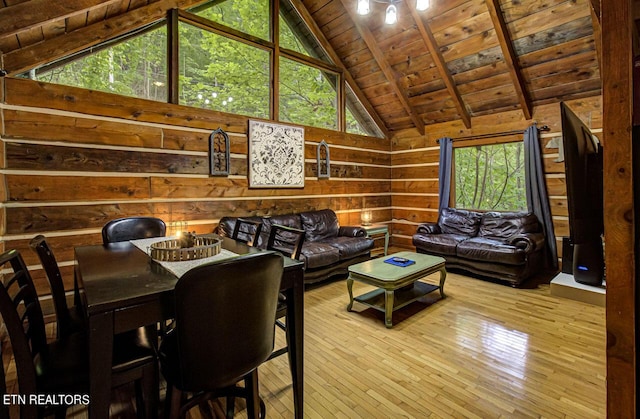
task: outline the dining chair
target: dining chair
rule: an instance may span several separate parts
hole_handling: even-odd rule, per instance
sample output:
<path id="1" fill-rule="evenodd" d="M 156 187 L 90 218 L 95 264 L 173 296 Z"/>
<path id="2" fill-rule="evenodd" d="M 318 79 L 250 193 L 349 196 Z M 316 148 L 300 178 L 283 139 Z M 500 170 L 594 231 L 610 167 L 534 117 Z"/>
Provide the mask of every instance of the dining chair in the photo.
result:
<path id="1" fill-rule="evenodd" d="M 37 254 L 44 270 L 50 286 L 56 316 L 57 330 L 57 338 L 65 337 L 71 334 L 86 331 L 87 324 L 80 307 L 74 306 L 68 307 L 63 281 L 60 270 L 55 257 L 44 235 L 37 235 L 30 241 L 29 245 Z"/>
<path id="2" fill-rule="evenodd" d="M 38 394 L 55 394 L 60 395 L 87 394 L 89 389 L 88 359 L 89 353 L 87 336 L 83 333 L 74 333 L 47 343 L 44 318 L 33 281 L 20 253 L 16 250 L 10 250 L 0 255 L 0 268 L 5 273 L 0 288 L 0 313 L 3 319 L 11 346 L 15 363 L 19 393 L 23 395 Z M 112 386 L 116 387 L 135 381 L 136 390 L 137 412 L 140 417 L 157 415 L 158 389 L 158 371 L 155 352 L 151 346 L 114 344 L 114 359 L 112 367 Z M 34 404 L 25 404 L 20 406 L 20 417 L 32 419 L 53 412 L 57 418 L 64 418 L 68 405 L 41 406 Z"/>
<path id="3" fill-rule="evenodd" d="M 126 217 L 109 221 L 102 227 L 102 234 L 103 244 L 107 244 L 126 241 L 166 236 L 166 225 L 164 221 L 155 217 Z M 169 326 L 163 322 L 158 325 L 157 335 L 162 336 L 166 333 Z M 153 331 L 149 325 L 146 332 L 150 335 Z"/>
<path id="4" fill-rule="evenodd" d="M 277 306 L 278 292 L 283 271 L 283 257 L 275 252 L 261 252 L 192 268 L 177 281 L 174 294 L 176 327 L 162 340 L 159 353 L 162 372 L 167 382 L 166 410 L 171 418 L 183 417 L 188 410 L 212 398 L 230 396 L 247 398 L 248 418 L 265 417 L 265 408 L 258 394 L 258 366 L 267 359 L 273 350 L 274 340 L 274 318 Z M 227 403 L 227 417 L 233 417 L 234 403 Z M 244 388 L 235 385 L 240 381 L 244 381 Z M 183 397 L 191 392 L 191 397 Z"/>
<path id="5" fill-rule="evenodd" d="M 53 300 L 56 317 L 57 329 L 57 338 L 63 338 L 75 333 L 86 333 L 88 326 L 81 307 L 76 306 L 68 307 L 63 281 L 60 270 L 53 252 L 48 243 L 45 236 L 41 235 L 37 235 L 29 242 L 30 246 L 38 255 L 51 289 L 51 295 Z M 143 335 L 153 332 L 143 329 L 120 333 L 114 337 L 116 345 L 126 345 L 136 344 L 142 340 L 147 342 L 149 339 Z"/>
<path id="6" fill-rule="evenodd" d="M 270 229 L 269 240 L 268 238 L 267 249 L 277 251 L 293 259 L 299 259 L 305 238 L 305 231 L 303 230 L 281 225 L 272 225 Z M 276 314 L 276 325 L 281 329 L 286 332 L 286 325 L 280 320 L 286 316 L 287 306 L 286 297 L 280 292 L 278 302 L 278 306 Z M 287 345 L 272 352 L 269 359 L 272 359 L 288 352 L 289 343 L 287 334 Z"/>
<path id="7" fill-rule="evenodd" d="M 255 246 L 257 243 L 257 239 L 259 238 L 262 227 L 262 223 L 258 221 L 249 220 L 241 218 L 238 218 L 235 222 L 234 230 L 231 236 L 232 239 L 243 242 L 250 246 Z"/>
<path id="8" fill-rule="evenodd" d="M 166 232 L 166 225 L 164 221 L 158 218 L 152 217 L 128 217 L 111 220 L 103 226 L 102 231 L 103 244 L 140 239 L 165 236 Z"/>
<path id="9" fill-rule="evenodd" d="M 305 231 L 303 230 L 281 225 L 274 224 L 270 227 L 269 238 L 267 244 L 267 249 L 277 251 L 293 259 L 299 259 L 305 238 Z"/>

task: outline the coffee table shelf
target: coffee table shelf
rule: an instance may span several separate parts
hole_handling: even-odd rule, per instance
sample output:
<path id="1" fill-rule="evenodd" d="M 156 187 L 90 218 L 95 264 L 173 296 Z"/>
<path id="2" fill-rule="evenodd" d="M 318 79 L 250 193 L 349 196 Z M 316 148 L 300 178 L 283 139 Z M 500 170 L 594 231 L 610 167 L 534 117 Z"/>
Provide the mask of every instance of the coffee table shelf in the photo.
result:
<path id="1" fill-rule="evenodd" d="M 416 281 L 411 288 L 403 288 L 394 292 L 393 311 L 397 310 L 419 299 L 432 292 L 440 289 L 439 286 Z M 386 311 L 385 302 L 385 290 L 381 289 L 377 289 L 354 298 L 353 300 L 382 312 Z"/>

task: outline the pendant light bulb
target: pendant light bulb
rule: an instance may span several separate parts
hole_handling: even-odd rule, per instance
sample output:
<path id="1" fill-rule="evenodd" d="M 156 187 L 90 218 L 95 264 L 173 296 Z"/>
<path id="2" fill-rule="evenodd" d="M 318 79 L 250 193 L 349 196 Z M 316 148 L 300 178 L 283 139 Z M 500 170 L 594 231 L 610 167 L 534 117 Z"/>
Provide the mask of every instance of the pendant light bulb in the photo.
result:
<path id="1" fill-rule="evenodd" d="M 397 9 L 395 5 L 394 4 L 390 4 L 387 8 L 386 10 L 385 21 L 386 24 L 395 24 L 397 21 Z"/>
<path id="2" fill-rule="evenodd" d="M 370 5 L 369 0 L 358 0 L 357 7 L 357 13 L 360 15 L 367 15 L 370 11 Z"/>
<path id="3" fill-rule="evenodd" d="M 430 6 L 430 0 L 417 0 L 416 3 L 416 10 L 421 11 L 423 11 L 429 8 Z"/>

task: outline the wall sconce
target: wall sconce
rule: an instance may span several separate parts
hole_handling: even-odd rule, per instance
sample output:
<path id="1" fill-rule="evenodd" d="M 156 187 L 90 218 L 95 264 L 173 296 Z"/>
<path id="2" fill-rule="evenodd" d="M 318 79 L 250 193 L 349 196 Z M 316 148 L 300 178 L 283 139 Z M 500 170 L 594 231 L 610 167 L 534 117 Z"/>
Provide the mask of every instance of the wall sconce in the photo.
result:
<path id="1" fill-rule="evenodd" d="M 370 210 L 363 209 L 361 213 L 361 224 L 366 226 L 371 225 L 372 217 L 372 211 Z"/>
<path id="2" fill-rule="evenodd" d="M 188 233 L 188 225 L 187 221 L 172 221 L 174 222 L 169 222 L 167 234 L 170 237 L 179 237 L 183 235 L 184 234 Z"/>
<path id="3" fill-rule="evenodd" d="M 330 153 L 328 144 L 323 140 L 317 145 L 317 174 L 319 179 L 323 178 L 326 179 L 330 178 Z"/>
<path id="4" fill-rule="evenodd" d="M 225 131 L 220 128 L 218 128 L 211 133 L 209 139 L 210 174 L 213 176 L 228 176 L 230 172 L 230 142 L 229 137 Z"/>

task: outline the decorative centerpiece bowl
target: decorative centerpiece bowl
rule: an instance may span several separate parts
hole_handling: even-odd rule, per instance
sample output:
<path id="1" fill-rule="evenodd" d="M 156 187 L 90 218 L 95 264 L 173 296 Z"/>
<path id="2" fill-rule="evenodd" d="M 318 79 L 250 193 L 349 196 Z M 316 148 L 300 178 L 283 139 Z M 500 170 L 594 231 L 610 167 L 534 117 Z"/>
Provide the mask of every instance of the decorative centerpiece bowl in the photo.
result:
<path id="1" fill-rule="evenodd" d="M 221 245 L 222 240 L 218 237 L 210 234 L 200 235 L 196 235 L 192 233 L 185 233 L 178 237 L 151 244 L 150 249 L 150 254 L 152 259 L 160 261 L 183 261 L 199 259 L 216 255 L 220 253 Z"/>

